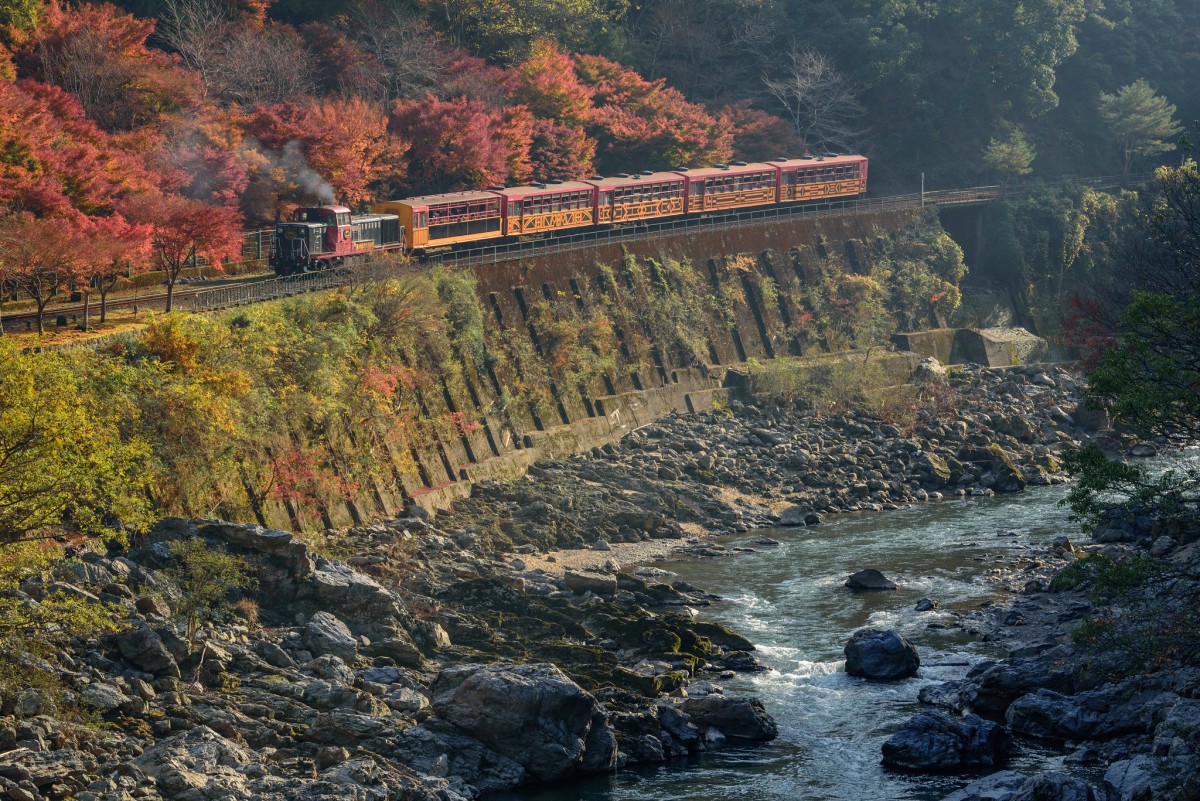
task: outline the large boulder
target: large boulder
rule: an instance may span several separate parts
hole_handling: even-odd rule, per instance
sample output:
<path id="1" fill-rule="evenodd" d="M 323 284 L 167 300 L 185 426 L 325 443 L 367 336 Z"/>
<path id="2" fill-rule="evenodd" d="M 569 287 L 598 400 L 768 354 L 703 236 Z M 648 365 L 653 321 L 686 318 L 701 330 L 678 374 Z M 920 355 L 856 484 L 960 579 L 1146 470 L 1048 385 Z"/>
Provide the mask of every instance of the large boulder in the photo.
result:
<path id="1" fill-rule="evenodd" d="M 1050 771 L 1029 776 L 1013 771 L 1001 771 L 982 778 L 946 797 L 941 801 L 1094 801 L 1097 797 L 1093 788 L 1082 780 L 1057 771 Z"/>
<path id="2" fill-rule="evenodd" d="M 450 690 L 437 698 L 434 705 L 437 715 L 501 755 L 520 765 L 534 778 L 541 781 L 560 780 L 579 770 L 585 761 L 590 765 L 610 765 L 616 754 L 585 754 L 588 745 L 615 750 L 615 739 L 593 736 L 593 725 L 608 726 L 595 698 L 551 664 L 489 666 L 476 670 Z"/>
<path id="3" fill-rule="evenodd" d="M 1013 741 L 1002 726 L 974 715 L 956 718 L 939 711 L 925 711 L 910 719 L 882 746 L 883 762 L 890 766 L 908 770 L 938 772 L 955 772 L 1002 766 L 1013 750 Z"/>
<path id="4" fill-rule="evenodd" d="M 298 576 L 306 576 L 313 571 L 313 561 L 309 555 L 307 545 L 292 533 L 280 530 L 270 529 L 254 524 L 234 523 L 221 521 L 206 523 L 199 528 L 200 535 L 211 537 L 253 552 L 275 557 L 291 571 Z"/>
<path id="5" fill-rule="evenodd" d="M 393 594 L 372 578 L 357 571 L 343 562 L 317 558 L 313 572 L 309 576 L 303 592 L 318 608 L 337 611 L 342 618 L 364 625 L 369 625 L 398 615 L 399 607 Z"/>
<path id="6" fill-rule="evenodd" d="M 1175 704 L 1178 697 L 1173 693 L 1156 688 L 1142 688 L 1137 681 L 1129 681 L 1071 695 L 1066 695 L 1043 688 L 1017 698 L 1009 707 L 1005 714 L 1006 721 L 1014 733 L 1048 740 L 1103 740 L 1129 734 L 1146 734 L 1161 713 Z"/>
<path id="7" fill-rule="evenodd" d="M 357 642 L 350 630 L 339 618 L 328 612 L 321 611 L 313 614 L 305 628 L 305 642 L 309 649 L 316 655 L 330 654 L 341 658 L 346 661 L 352 661 L 357 654 Z"/>
<path id="8" fill-rule="evenodd" d="M 181 675 L 177 662 L 160 637 L 154 630 L 144 625 L 137 625 L 116 635 L 115 640 L 119 651 L 125 659 L 136 667 L 150 673 L 177 677 Z"/>
<path id="9" fill-rule="evenodd" d="M 1187 801 L 1200 797 L 1200 759 L 1193 755 L 1158 757 L 1142 754 L 1128 759 L 1117 761 L 1110 765 L 1104 776 L 1104 784 L 1109 801 Z"/>
<path id="10" fill-rule="evenodd" d="M 680 708 L 700 727 L 717 729 L 727 737 L 755 741 L 769 741 L 778 736 L 778 726 L 758 698 L 734 694 L 728 695 L 713 693 L 704 696 L 687 698 Z"/>
<path id="11" fill-rule="evenodd" d="M 567 570 L 564 575 L 564 583 L 567 588 L 576 593 L 591 592 L 596 595 L 605 596 L 611 596 L 615 594 L 617 589 L 617 580 L 616 576 L 586 571 L 575 571 Z"/>
<path id="12" fill-rule="evenodd" d="M 917 673 L 920 665 L 919 655 L 914 645 L 894 631 L 882 631 L 871 629 L 863 629 L 854 633 L 844 649 L 846 660 L 846 674 L 853 676 L 858 676 L 877 681 L 893 681 L 911 677 Z"/>
<path id="13" fill-rule="evenodd" d="M 845 586 L 856 591 L 872 591 L 883 590 L 888 591 L 897 589 L 897 585 L 886 577 L 877 569 L 869 568 L 857 572 L 849 576 L 845 582 Z"/>

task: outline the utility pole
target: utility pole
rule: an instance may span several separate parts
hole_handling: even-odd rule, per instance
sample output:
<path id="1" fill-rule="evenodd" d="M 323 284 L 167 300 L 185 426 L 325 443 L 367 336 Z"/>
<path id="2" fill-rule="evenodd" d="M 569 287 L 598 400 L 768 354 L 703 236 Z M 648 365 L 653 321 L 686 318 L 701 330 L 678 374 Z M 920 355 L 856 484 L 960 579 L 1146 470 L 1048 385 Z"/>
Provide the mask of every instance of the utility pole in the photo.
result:
<path id="1" fill-rule="evenodd" d="M 921 206 L 923 207 L 925 204 L 925 174 L 923 171 L 921 174 Z"/>

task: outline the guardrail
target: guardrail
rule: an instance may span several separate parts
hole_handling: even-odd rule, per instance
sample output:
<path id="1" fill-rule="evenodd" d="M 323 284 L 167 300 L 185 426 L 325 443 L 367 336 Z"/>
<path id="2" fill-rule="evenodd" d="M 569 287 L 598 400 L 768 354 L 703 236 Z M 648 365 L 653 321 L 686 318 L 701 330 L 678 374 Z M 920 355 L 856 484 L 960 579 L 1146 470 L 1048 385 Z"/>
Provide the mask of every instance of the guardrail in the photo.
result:
<path id="1" fill-rule="evenodd" d="M 192 298 L 192 309 L 197 312 L 217 310 L 290 297 L 302 293 L 334 288 L 344 285 L 352 279 L 352 271 L 346 267 L 317 272 L 232 285 L 196 293 Z"/>

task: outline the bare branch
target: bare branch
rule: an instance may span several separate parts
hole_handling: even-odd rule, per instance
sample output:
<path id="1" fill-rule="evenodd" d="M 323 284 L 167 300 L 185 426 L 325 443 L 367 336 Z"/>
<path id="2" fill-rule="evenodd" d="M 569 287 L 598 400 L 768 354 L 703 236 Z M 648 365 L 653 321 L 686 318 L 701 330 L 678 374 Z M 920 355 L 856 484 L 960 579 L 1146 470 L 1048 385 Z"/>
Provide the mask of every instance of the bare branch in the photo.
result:
<path id="1" fill-rule="evenodd" d="M 777 78 L 764 71 L 763 83 L 773 98 L 784 108 L 806 146 L 814 149 L 847 152 L 854 151 L 864 133 L 859 123 L 866 110 L 858 103 L 852 82 L 837 69 L 829 58 L 815 51 L 805 50 L 794 44 L 790 51 L 786 67 Z"/>

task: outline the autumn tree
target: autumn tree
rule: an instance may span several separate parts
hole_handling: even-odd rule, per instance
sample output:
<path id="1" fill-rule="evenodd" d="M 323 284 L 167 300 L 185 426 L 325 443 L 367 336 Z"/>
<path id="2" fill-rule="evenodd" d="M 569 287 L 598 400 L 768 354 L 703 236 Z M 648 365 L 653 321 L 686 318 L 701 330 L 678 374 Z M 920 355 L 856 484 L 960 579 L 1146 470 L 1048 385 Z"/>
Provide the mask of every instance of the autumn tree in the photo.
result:
<path id="1" fill-rule="evenodd" d="M 747 100 L 721 108 L 719 115 L 731 131 L 734 157 L 748 161 L 761 161 L 774 158 L 802 156 L 806 151 L 805 145 L 789 122 L 765 111 L 753 107 Z"/>
<path id="2" fill-rule="evenodd" d="M 238 258 L 241 251 L 241 215 L 230 207 L 213 206 L 177 195 L 150 192 L 130 198 L 122 204 L 122 213 L 132 221 L 149 226 L 155 264 L 163 271 L 167 289 L 166 312 L 172 311 L 174 288 L 184 269 L 198 257 L 204 257 L 215 270 L 223 271 L 223 260 Z"/>
<path id="3" fill-rule="evenodd" d="M 98 290 L 100 294 L 100 323 L 107 322 L 107 296 L 120 279 L 129 277 L 148 268 L 150 253 L 150 227 L 143 224 L 131 224 L 117 213 L 110 217 L 93 221 L 86 236 L 88 254 L 82 271 L 84 299 L 84 330 L 90 329 L 91 290 Z"/>
<path id="4" fill-rule="evenodd" d="M 1036 151 L 1026 138 L 1023 131 L 1015 126 L 1002 141 L 993 137 L 983 154 L 984 162 L 989 168 L 1003 176 L 1003 190 L 1006 191 L 1010 178 L 1028 175 L 1032 172 L 1031 164 L 1036 157 Z"/>
<path id="5" fill-rule="evenodd" d="M 1110 127 L 1113 136 L 1120 147 L 1123 159 L 1123 174 L 1128 175 L 1134 158 L 1139 155 L 1153 155 L 1174 150 L 1176 146 L 1171 140 L 1184 130 L 1173 117 L 1177 108 L 1156 92 L 1145 80 L 1140 79 L 1130 84 L 1122 87 L 1114 94 L 1101 93 L 1099 110 L 1102 118 Z"/>
<path id="6" fill-rule="evenodd" d="M 42 79 L 71 93 L 100 127 L 107 131 L 127 131 L 155 122 L 162 113 L 190 106 L 196 94 L 196 84 L 192 74 L 180 68 L 163 52 L 147 47 L 146 41 L 154 29 L 154 22 L 123 13 L 109 3 L 70 5 L 55 0 L 47 5 L 44 19 L 38 28 L 36 36 L 22 58 Z"/>
<path id="7" fill-rule="evenodd" d="M 597 166 L 604 172 L 687 165 L 700 166 L 728 160 L 731 154 L 731 136 L 727 124 L 713 117 L 701 106 L 688 102 L 681 93 L 665 85 L 663 81 L 647 81 L 632 70 L 603 57 L 583 55 L 576 58 L 576 70 L 580 81 L 592 93 L 593 111 L 588 115 L 587 132 L 598 140 Z"/>
<path id="8" fill-rule="evenodd" d="M 407 186 L 422 192 L 442 192 L 481 188 L 507 182 L 514 161 L 520 163 L 522 146 L 528 159 L 529 142 L 515 141 L 511 135 L 511 121 L 504 112 L 477 101 L 460 97 L 444 101 L 428 96 L 420 101 L 397 101 L 390 116 L 389 129 L 413 143 L 407 154 Z"/>
<path id="9" fill-rule="evenodd" d="M 388 116 L 370 101 L 353 97 L 306 102 L 293 102 L 259 108 L 246 123 L 246 132 L 258 142 L 276 184 L 278 197 L 285 202 L 340 202 L 355 204 L 388 194 L 403 176 L 404 140 L 390 132 Z"/>
<path id="10" fill-rule="evenodd" d="M 118 519 L 135 524 L 146 522 L 146 510 L 137 468 L 143 449 L 135 440 L 123 441 L 116 423 L 105 412 L 78 366 L 56 353 L 23 353 L 16 344 L 0 337 L 0 457 L 4 478 L 0 483 L 0 543 L 8 543 L 72 530 L 89 536 L 102 533 Z"/>
<path id="11" fill-rule="evenodd" d="M 81 214 L 92 215 L 109 212 L 122 194 L 149 189 L 152 180 L 140 155 L 125 148 L 91 121 L 75 98 L 60 88 L 26 80 L 13 83 L 0 81 L 0 149 L 8 155 L 0 175 L 0 204 L 19 211 L 27 211 L 40 216 Z"/>
<path id="12" fill-rule="evenodd" d="M 0 250 L 3 254 L 0 264 L 0 282 L 5 282 L 32 298 L 36 302 L 38 333 L 44 335 L 44 310 L 52 297 L 80 279 L 86 252 L 86 243 L 77 220 L 39 218 L 24 213 L 12 215 L 0 222 Z"/>

